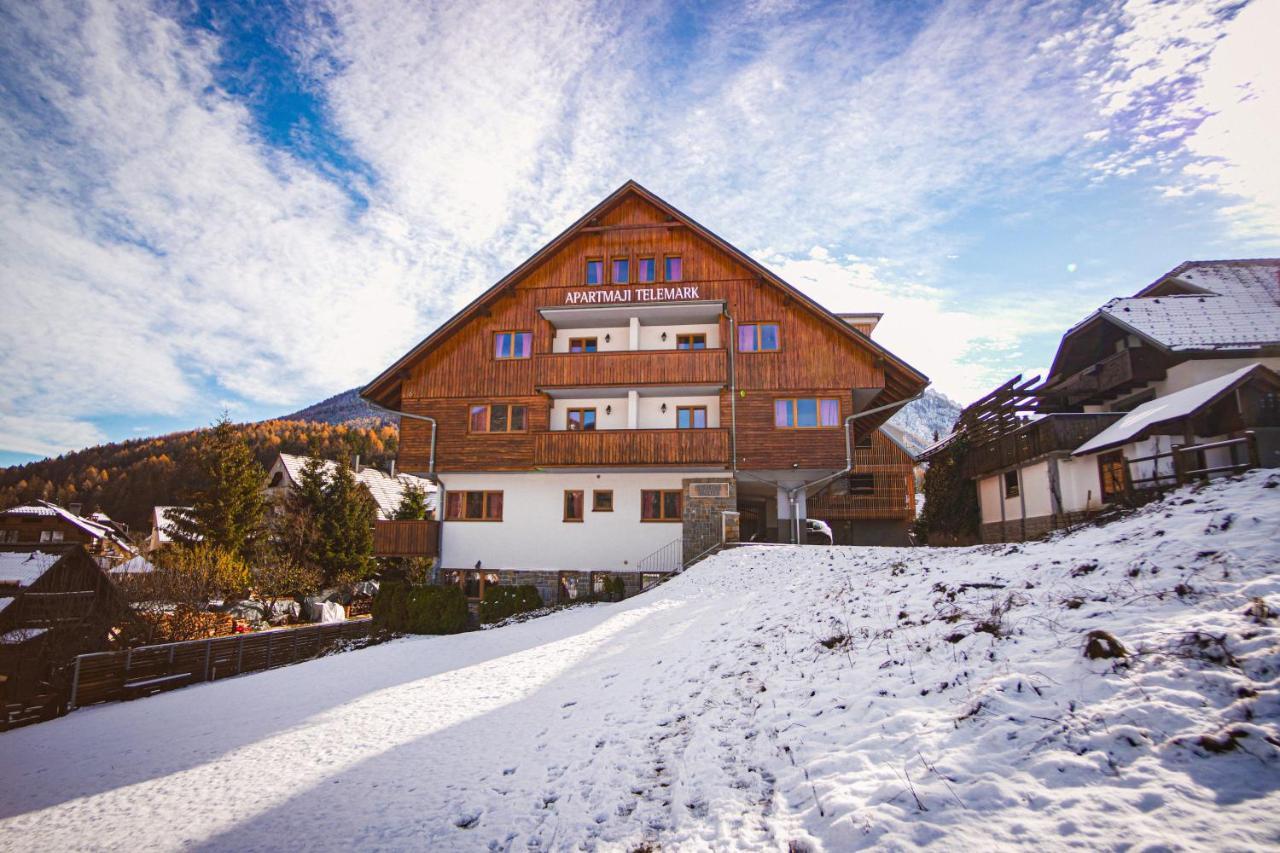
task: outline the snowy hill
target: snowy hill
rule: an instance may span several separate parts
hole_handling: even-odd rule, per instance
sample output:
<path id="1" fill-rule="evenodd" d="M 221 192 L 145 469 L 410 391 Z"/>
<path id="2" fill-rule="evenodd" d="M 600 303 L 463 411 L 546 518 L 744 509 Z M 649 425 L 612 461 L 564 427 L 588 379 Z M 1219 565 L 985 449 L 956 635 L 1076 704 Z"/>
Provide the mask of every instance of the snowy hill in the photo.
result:
<path id="1" fill-rule="evenodd" d="M 943 394 L 932 389 L 927 389 L 923 397 L 908 404 L 888 422 L 907 433 L 909 449 L 917 453 L 935 442 L 937 437 L 942 437 L 949 434 L 962 409 L 960 405 Z"/>
<path id="2" fill-rule="evenodd" d="M 405 640 L 262 674 L 189 688 L 142 701 L 92 708 L 0 737 L 0 845 L 8 850 L 179 848 L 263 850 L 295 845 L 324 850 L 788 849 L 935 848 L 1257 849 L 1273 845 L 1280 832 L 1280 634 L 1267 609 L 1280 609 L 1280 472 L 1255 472 L 1237 481 L 1182 491 L 1121 521 L 1034 544 L 953 549 L 745 548 L 724 553 L 625 603 L 584 607 L 482 633 Z M 1083 652 L 1090 631 L 1108 631 L 1128 650 L 1124 658 L 1087 659 Z"/>
<path id="3" fill-rule="evenodd" d="M 396 422 L 398 418 L 389 416 L 373 408 L 359 396 L 359 388 L 353 388 L 285 416 L 280 419 L 335 424 L 344 424 L 357 423 L 365 425 L 375 422 L 379 424 Z"/>

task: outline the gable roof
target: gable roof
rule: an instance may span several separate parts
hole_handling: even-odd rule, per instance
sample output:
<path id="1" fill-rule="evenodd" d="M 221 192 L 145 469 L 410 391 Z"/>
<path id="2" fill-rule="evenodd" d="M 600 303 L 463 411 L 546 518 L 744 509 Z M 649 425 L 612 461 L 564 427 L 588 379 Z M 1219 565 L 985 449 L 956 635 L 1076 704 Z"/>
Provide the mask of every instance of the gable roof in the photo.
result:
<path id="1" fill-rule="evenodd" d="M 413 363 L 442 343 L 462 327 L 486 306 L 560 249 L 594 220 L 601 216 L 628 195 L 634 195 L 651 204 L 701 237 L 724 251 L 765 280 L 782 289 L 792 298 L 845 335 L 868 347 L 886 360 L 886 372 L 890 365 L 902 375 L 904 387 L 920 390 L 929 383 L 926 376 L 779 277 L 762 264 L 634 181 L 629 180 L 557 236 L 439 327 L 362 389 L 359 396 L 376 403 L 387 398 L 387 392 L 403 378 L 401 374 Z"/>
<path id="2" fill-rule="evenodd" d="M 33 503 L 10 508 L 0 513 L 0 515 L 56 516 L 78 528 L 95 539 L 108 540 L 124 551 L 132 553 L 133 549 L 114 527 L 94 520 L 77 515 L 62 507 L 49 501 L 38 500 Z"/>
<path id="3" fill-rule="evenodd" d="M 406 488 L 412 484 L 426 493 L 428 509 L 435 510 L 437 486 L 425 478 L 403 473 L 393 475 L 375 468 L 363 467 L 357 472 L 353 472 L 357 481 L 366 487 L 376 505 L 378 519 L 392 519 L 403 498 Z M 295 484 L 300 482 L 309 457 L 279 452 L 278 458 L 290 480 Z M 331 477 L 337 469 L 337 463 L 331 460 L 322 460 L 325 477 Z"/>
<path id="4" fill-rule="evenodd" d="M 1256 377 L 1267 378 L 1280 385 L 1280 377 L 1260 363 L 1253 363 L 1237 370 L 1147 402 L 1133 409 L 1116 422 L 1073 451 L 1074 456 L 1098 452 L 1138 440 L 1149 429 L 1197 414 L 1236 388 Z"/>
<path id="5" fill-rule="evenodd" d="M 30 586 L 63 557 L 61 553 L 48 553 L 38 551 L 12 551 L 0 552 L 0 586 L 16 586 L 20 588 Z"/>
<path id="6" fill-rule="evenodd" d="M 1251 352 L 1267 346 L 1280 346 L 1280 259 L 1259 259 L 1186 261 L 1131 296 L 1112 299 L 1064 334 L 1049 375 L 1057 377 L 1067 340 L 1095 322 L 1110 322 L 1160 348 L 1172 352 Z"/>

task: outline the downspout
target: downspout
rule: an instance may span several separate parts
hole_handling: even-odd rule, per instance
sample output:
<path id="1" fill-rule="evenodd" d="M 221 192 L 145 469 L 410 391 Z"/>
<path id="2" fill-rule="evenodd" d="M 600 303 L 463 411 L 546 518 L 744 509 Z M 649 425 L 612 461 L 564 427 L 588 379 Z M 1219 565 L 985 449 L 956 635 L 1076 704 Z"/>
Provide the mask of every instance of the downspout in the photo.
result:
<path id="1" fill-rule="evenodd" d="M 849 415 L 844 422 L 844 427 L 846 450 L 846 467 L 840 471 L 828 476 L 786 490 L 792 518 L 793 536 L 796 544 L 800 544 L 800 528 L 797 510 L 799 495 L 805 492 L 808 488 L 823 485 L 853 471 L 853 450 L 850 427 L 853 420 L 890 409 L 899 408 L 923 396 L 926 392 L 922 391 L 911 398 Z"/>
<path id="2" fill-rule="evenodd" d="M 435 474 L 435 457 L 437 426 L 437 421 L 431 417 L 392 409 L 367 401 L 371 407 L 377 410 L 405 418 L 427 421 L 431 424 L 431 433 L 429 457 L 429 465 L 427 479 L 435 483 L 437 487 L 437 495 L 438 537 L 437 548 L 438 554 L 433 563 L 431 575 L 431 582 L 436 585 L 439 581 L 440 571 L 443 555 L 443 548 L 445 493 Z"/>
<path id="3" fill-rule="evenodd" d="M 737 471 L 736 428 L 736 401 L 737 397 L 736 382 L 736 322 L 725 305 L 722 309 L 722 314 L 729 320 L 730 332 L 728 344 L 728 352 L 730 376 L 731 410 L 731 472 L 736 475 Z"/>

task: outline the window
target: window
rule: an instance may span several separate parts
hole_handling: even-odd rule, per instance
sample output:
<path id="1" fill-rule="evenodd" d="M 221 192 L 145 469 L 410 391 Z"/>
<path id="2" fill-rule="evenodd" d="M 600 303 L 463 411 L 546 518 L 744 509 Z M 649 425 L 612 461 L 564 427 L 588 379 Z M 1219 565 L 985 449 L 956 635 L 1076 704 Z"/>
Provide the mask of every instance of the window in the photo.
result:
<path id="1" fill-rule="evenodd" d="M 642 573 L 641 578 L 641 590 L 647 589 L 657 584 L 661 579 L 661 574 L 655 573 Z"/>
<path id="2" fill-rule="evenodd" d="M 743 352 L 755 352 L 776 351 L 780 350 L 780 340 L 779 325 L 775 323 L 749 323 L 738 325 L 738 351 Z"/>
<path id="3" fill-rule="evenodd" d="M 839 400 L 830 398 L 793 398 L 775 400 L 775 428 L 823 428 L 839 426 L 840 411 Z"/>
<path id="4" fill-rule="evenodd" d="M 612 260 L 612 266 L 611 271 L 613 284 L 625 284 L 629 282 L 629 260 L 625 258 L 621 258 Z"/>
<path id="5" fill-rule="evenodd" d="M 593 490 L 593 512 L 613 512 L 613 490 Z"/>
<path id="6" fill-rule="evenodd" d="M 501 521 L 503 510 L 503 491 L 455 491 L 446 493 L 446 520 L 459 521 Z"/>
<path id="7" fill-rule="evenodd" d="M 586 338 L 569 338 L 569 353 L 592 353 L 597 352 L 598 346 L 598 339 L 594 337 Z"/>
<path id="8" fill-rule="evenodd" d="M 679 522 L 682 518 L 682 490 L 642 490 L 641 497 L 641 521 Z"/>
<path id="9" fill-rule="evenodd" d="M 873 473 L 860 473 L 850 475 L 849 480 L 849 495 L 872 495 L 875 491 L 875 477 Z"/>
<path id="10" fill-rule="evenodd" d="M 650 257 L 643 257 L 638 259 L 637 264 L 637 282 L 642 283 L 653 283 L 656 279 L 656 262 L 654 258 Z"/>
<path id="11" fill-rule="evenodd" d="M 522 405 L 500 404 L 479 404 L 470 406 L 469 428 L 472 433 L 522 432 L 526 430 L 526 407 Z"/>
<path id="12" fill-rule="evenodd" d="M 16 530 L 8 530 L 0 531 L 0 543 L 10 544 L 19 542 L 19 531 L 15 529 Z"/>
<path id="13" fill-rule="evenodd" d="M 1004 496 L 1008 498 L 1018 497 L 1020 493 L 1019 479 L 1017 470 L 1005 472 L 1003 476 Z"/>
<path id="14" fill-rule="evenodd" d="M 494 358 L 499 359 L 514 359 L 529 358 L 531 354 L 531 346 L 532 332 L 503 332 L 495 333 L 495 339 Z"/>
<path id="15" fill-rule="evenodd" d="M 677 428 L 682 429 L 707 429 L 707 408 L 703 406 L 678 406 L 677 411 Z"/>
<path id="16" fill-rule="evenodd" d="M 567 410 L 567 428 L 570 430 L 596 430 L 596 408 L 571 408 Z"/>
<path id="17" fill-rule="evenodd" d="M 694 349 L 706 349 L 706 334 L 677 334 L 677 349 L 685 350 Z"/>
<path id="18" fill-rule="evenodd" d="M 582 522 L 584 518 L 584 492 L 580 490 L 565 490 L 563 502 L 563 522 Z"/>
<path id="19" fill-rule="evenodd" d="M 1122 451 L 1118 450 L 1099 455 L 1098 460 L 1100 483 L 1103 501 L 1108 501 L 1125 492 L 1127 484 L 1127 465 Z"/>
<path id="20" fill-rule="evenodd" d="M 602 283 L 603 279 L 603 261 L 598 259 L 586 260 L 586 285 L 598 285 Z"/>
<path id="21" fill-rule="evenodd" d="M 667 282 L 678 282 L 683 280 L 682 261 L 679 256 L 666 256 L 664 259 L 664 280 Z"/>
<path id="22" fill-rule="evenodd" d="M 593 572 L 590 576 L 592 596 L 598 598 L 603 597 L 607 591 L 607 584 L 609 577 L 608 573 L 598 572 Z"/>
<path id="23" fill-rule="evenodd" d="M 872 448 L 873 446 L 873 440 L 871 432 L 866 434 L 858 435 L 855 441 L 855 447 L 863 449 Z"/>
<path id="24" fill-rule="evenodd" d="M 59 530 L 42 530 L 40 533 L 40 542 L 45 543 L 54 543 L 64 541 L 64 532 Z"/>

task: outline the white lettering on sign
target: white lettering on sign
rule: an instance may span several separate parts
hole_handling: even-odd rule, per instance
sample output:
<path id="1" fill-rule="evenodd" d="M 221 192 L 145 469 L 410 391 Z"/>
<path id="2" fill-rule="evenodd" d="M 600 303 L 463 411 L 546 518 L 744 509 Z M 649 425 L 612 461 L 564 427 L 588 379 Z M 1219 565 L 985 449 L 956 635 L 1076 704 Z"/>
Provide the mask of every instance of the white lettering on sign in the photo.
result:
<path id="1" fill-rule="evenodd" d="M 677 287 L 628 288 L 619 290 L 593 290 L 571 291 L 565 294 L 565 304 L 575 305 L 582 304 L 597 304 L 694 300 L 699 298 L 698 286 Z"/>

